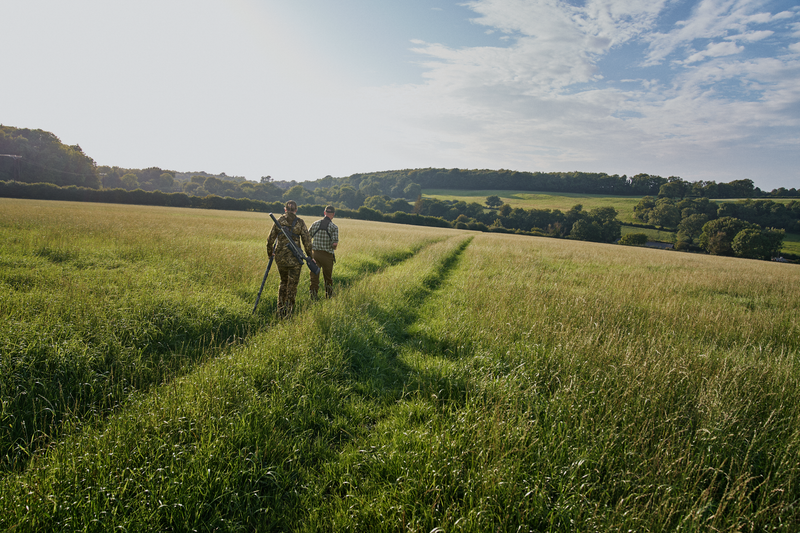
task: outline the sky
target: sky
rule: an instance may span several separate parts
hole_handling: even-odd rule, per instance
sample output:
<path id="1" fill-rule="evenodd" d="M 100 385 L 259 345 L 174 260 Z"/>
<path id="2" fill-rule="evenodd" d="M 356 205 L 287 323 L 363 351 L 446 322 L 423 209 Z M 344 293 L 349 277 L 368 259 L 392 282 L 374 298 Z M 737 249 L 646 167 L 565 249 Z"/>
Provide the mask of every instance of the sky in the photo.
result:
<path id="1" fill-rule="evenodd" d="M 228 174 L 257 181 L 262 177 L 301 181 L 365 172 L 426 167 L 599 172 L 632 176 L 641 173 L 680 177 L 690 182 L 752 179 L 761 189 L 800 187 L 800 8 L 795 0 L 136 0 L 3 0 L 0 4 L 0 125 L 48 130 L 68 144 L 77 144 L 100 165 Z"/>

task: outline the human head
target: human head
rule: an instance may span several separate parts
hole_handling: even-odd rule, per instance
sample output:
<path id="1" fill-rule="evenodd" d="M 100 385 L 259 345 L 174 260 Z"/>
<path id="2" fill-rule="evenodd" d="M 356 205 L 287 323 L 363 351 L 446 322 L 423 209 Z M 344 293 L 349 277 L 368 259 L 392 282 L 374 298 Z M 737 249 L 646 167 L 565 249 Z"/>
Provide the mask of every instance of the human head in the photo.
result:
<path id="1" fill-rule="evenodd" d="M 325 209 L 325 216 L 332 218 L 335 216 L 335 209 L 332 205 L 328 205 Z"/>
<path id="2" fill-rule="evenodd" d="M 289 211 L 293 213 L 297 211 L 297 204 L 294 200 L 290 200 L 286 202 L 285 207 L 285 212 L 289 213 Z"/>

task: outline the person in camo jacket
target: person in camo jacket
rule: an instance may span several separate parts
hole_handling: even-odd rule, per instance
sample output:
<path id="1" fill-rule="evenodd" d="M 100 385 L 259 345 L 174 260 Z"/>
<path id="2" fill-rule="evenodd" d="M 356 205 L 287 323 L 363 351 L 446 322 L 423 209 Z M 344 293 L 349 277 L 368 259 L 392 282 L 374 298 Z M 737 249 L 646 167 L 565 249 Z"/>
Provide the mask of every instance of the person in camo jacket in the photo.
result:
<path id="1" fill-rule="evenodd" d="M 331 298 L 333 294 L 333 288 L 332 273 L 334 264 L 336 260 L 335 253 L 339 239 L 338 228 L 332 221 L 335 215 L 335 208 L 329 204 L 325 209 L 323 218 L 313 223 L 310 230 L 310 234 L 312 238 L 313 259 L 321 269 L 324 277 L 326 297 Z M 319 273 L 310 272 L 310 293 L 313 300 L 318 299 L 319 279 Z"/>
<path id="2" fill-rule="evenodd" d="M 281 279 L 279 287 L 277 314 L 280 319 L 290 317 L 293 313 L 302 264 L 294 255 L 288 246 L 286 236 L 277 226 L 273 224 L 268 240 L 267 247 L 271 252 L 277 265 Z M 289 230 L 296 245 L 305 249 L 306 255 L 312 256 L 311 238 L 307 227 L 303 220 L 297 217 L 297 203 L 293 200 L 288 200 L 285 205 L 285 214 L 278 219 L 279 224 Z M 273 248 L 277 239 L 277 248 Z"/>

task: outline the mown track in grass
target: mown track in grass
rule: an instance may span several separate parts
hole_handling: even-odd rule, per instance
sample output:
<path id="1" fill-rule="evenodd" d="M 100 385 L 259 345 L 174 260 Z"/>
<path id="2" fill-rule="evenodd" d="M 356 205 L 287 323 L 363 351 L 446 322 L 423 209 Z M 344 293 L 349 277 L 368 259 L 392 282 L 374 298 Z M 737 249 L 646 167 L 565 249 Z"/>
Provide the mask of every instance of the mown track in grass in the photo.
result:
<path id="1" fill-rule="evenodd" d="M 0 259 L 0 314 L 3 319 L 0 335 L 0 470 L 21 470 L 33 454 L 63 433 L 105 416 L 133 393 L 176 378 L 263 328 L 274 326 L 275 299 L 267 295 L 277 287 L 277 271 L 272 275 L 255 316 L 250 316 L 258 278 L 252 274 L 266 264 L 264 246 L 258 244 L 269 227 L 258 217 L 246 214 L 188 213 L 184 210 L 4 200 L 0 205 L 2 212 Z M 396 246 L 390 243 L 371 248 L 373 254 L 362 252 L 357 243 L 350 242 L 343 261 L 337 266 L 337 285 L 342 289 L 378 270 L 408 260 L 424 246 L 440 237 L 418 234 Z M 300 294 L 301 309 L 308 305 L 307 294 Z"/>
<path id="2" fill-rule="evenodd" d="M 137 395 L 101 428 L 69 437 L 19 476 L 5 478 L 0 493 L 8 511 L 0 526 L 18 525 L 21 531 L 47 527 L 81 529 L 95 519 L 101 524 L 139 530 L 190 529 L 292 529 L 305 512 L 299 502 L 316 469 L 335 458 L 338 448 L 370 428 L 382 405 L 402 399 L 404 376 L 395 366 L 390 353 L 379 353 L 373 341 L 362 336 L 375 334 L 373 317 L 379 317 L 389 329 L 410 322 L 394 312 L 421 304 L 467 243 L 449 240 L 428 246 L 409 260 L 359 282 L 326 305 L 315 305 L 299 317 L 251 337 L 245 345 L 230 348 L 229 353 L 146 395 Z"/>
<path id="3" fill-rule="evenodd" d="M 0 527 L 28 531 L 52 529 L 358 531 L 662 531 L 666 530 L 791 531 L 800 518 L 800 409 L 798 360 L 800 275 L 795 266 L 508 235 L 477 235 L 448 230 L 409 258 L 352 283 L 333 300 L 310 305 L 293 319 L 259 331 L 188 373 L 144 394 L 137 393 L 104 423 L 68 436 L 34 459 L 24 472 L 0 479 Z"/>
<path id="4" fill-rule="evenodd" d="M 528 246 L 515 237 L 479 238 L 436 297 L 426 303 L 400 349 L 399 362 L 415 376 L 407 399 L 386 412 L 367 438 L 351 444 L 318 482 L 332 485 L 328 498 L 309 496 L 307 504 L 318 530 L 334 516 L 341 529 L 365 529 L 380 519 L 384 530 L 547 531 L 790 530 L 798 522 L 800 430 L 797 303 L 797 271 L 783 266 L 701 257 L 663 256 L 656 252 L 583 244 L 566 246 L 542 239 Z"/>

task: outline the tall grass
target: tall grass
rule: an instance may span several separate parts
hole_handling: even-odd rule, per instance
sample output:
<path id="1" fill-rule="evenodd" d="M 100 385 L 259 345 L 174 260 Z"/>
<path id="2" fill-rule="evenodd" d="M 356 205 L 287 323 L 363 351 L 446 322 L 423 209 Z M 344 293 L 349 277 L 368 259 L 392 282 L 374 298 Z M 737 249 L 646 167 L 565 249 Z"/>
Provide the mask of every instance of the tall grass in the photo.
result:
<path id="1" fill-rule="evenodd" d="M 266 260 L 265 238 L 271 224 L 264 215 L 53 202 L 3 200 L 0 221 L 0 315 L 3 319 L 0 328 L 0 468 L 22 469 L 34 451 L 60 433 L 63 424 L 80 426 L 87 417 L 104 416 L 135 390 L 144 390 L 182 373 L 273 320 L 274 300 L 278 277 L 276 269 L 271 275 L 256 317 L 250 314 Z M 353 252 L 337 271 L 337 282 L 344 287 L 366 273 L 409 256 L 431 233 L 423 238 L 411 231 L 398 238 L 389 232 L 380 244 L 369 230 L 369 223 L 356 223 L 352 242 L 347 242 L 351 230 L 346 222 L 342 227 L 343 248 Z M 301 294 L 300 301 L 306 303 L 307 294 Z"/>
<path id="2" fill-rule="evenodd" d="M 78 431 L 68 431 L 47 449 L 38 451 L 22 472 L 7 472 L 0 481 L 0 528 L 86 530 L 187 530 L 532 531 L 795 530 L 800 520 L 800 421 L 798 417 L 798 310 L 800 273 L 795 266 L 589 243 L 341 221 L 343 247 L 337 270 L 347 282 L 332 301 L 303 304 L 293 320 L 250 328 L 242 340 L 214 348 L 213 356 L 199 355 L 199 363 L 156 386 L 130 393 L 122 407 Z"/>

